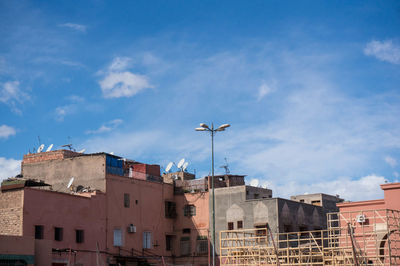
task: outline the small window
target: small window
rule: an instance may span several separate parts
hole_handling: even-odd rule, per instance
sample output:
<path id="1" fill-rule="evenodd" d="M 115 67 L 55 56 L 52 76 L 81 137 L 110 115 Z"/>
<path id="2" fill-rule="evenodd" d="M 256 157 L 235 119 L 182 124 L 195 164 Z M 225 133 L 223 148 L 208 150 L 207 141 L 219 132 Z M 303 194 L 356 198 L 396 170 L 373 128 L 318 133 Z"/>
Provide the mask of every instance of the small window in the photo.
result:
<path id="1" fill-rule="evenodd" d="M 130 195 L 128 193 L 124 193 L 124 206 L 125 208 L 129 208 L 130 206 Z"/>
<path id="2" fill-rule="evenodd" d="M 208 240 L 206 239 L 198 239 L 197 242 L 197 253 L 200 254 L 207 254 L 208 252 Z"/>
<path id="3" fill-rule="evenodd" d="M 143 232 L 143 248 L 146 249 L 151 249 L 152 247 L 152 236 L 151 232 Z"/>
<path id="4" fill-rule="evenodd" d="M 234 228 L 234 223 L 232 222 L 228 222 L 228 230 L 233 230 Z"/>
<path id="5" fill-rule="evenodd" d="M 257 193 L 254 194 L 254 199 L 258 199 L 259 198 L 259 194 Z"/>
<path id="6" fill-rule="evenodd" d="M 54 240 L 57 241 L 62 241 L 63 239 L 63 228 L 57 227 L 55 227 L 54 230 Z"/>
<path id="7" fill-rule="evenodd" d="M 176 204 L 175 202 L 167 201 L 165 203 L 165 217 L 168 218 L 176 218 L 177 215 L 176 210 Z"/>
<path id="8" fill-rule="evenodd" d="M 314 200 L 316 201 L 311 201 L 311 204 L 317 206 L 321 206 L 321 201 L 319 200 Z"/>
<path id="9" fill-rule="evenodd" d="M 43 239 L 44 237 L 44 226 L 42 225 L 35 225 L 35 239 Z"/>
<path id="10" fill-rule="evenodd" d="M 166 235 L 166 249 L 167 251 L 171 251 L 172 250 L 173 236 L 171 235 Z"/>
<path id="11" fill-rule="evenodd" d="M 78 230 L 80 229 L 76 230 L 76 243 L 83 243 L 84 241 L 84 230 Z"/>
<path id="12" fill-rule="evenodd" d="M 184 228 L 182 231 L 183 234 L 190 234 L 191 233 L 191 229 L 189 228 Z"/>
<path id="13" fill-rule="evenodd" d="M 196 214 L 196 207 L 193 205 L 185 205 L 184 210 L 184 216 L 195 216 Z"/>
<path id="14" fill-rule="evenodd" d="M 237 221 L 237 229 L 242 229 L 243 227 L 243 221 Z"/>
<path id="15" fill-rule="evenodd" d="M 303 203 L 306 201 L 303 199 L 301 199 L 300 202 Z"/>
<path id="16" fill-rule="evenodd" d="M 113 245 L 116 246 L 121 247 L 122 245 L 122 230 L 120 229 L 114 229 L 113 235 L 114 239 L 113 238 L 114 242 Z"/>

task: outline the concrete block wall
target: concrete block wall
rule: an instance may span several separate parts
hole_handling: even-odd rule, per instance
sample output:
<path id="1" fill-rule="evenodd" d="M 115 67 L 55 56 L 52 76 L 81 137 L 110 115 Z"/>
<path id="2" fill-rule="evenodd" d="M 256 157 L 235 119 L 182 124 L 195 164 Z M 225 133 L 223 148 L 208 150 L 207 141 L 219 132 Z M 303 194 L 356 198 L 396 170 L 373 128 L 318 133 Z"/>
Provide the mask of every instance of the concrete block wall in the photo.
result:
<path id="1" fill-rule="evenodd" d="M 61 159 L 74 157 L 82 155 L 81 153 L 73 152 L 75 151 L 63 150 L 56 150 L 54 151 L 37 153 L 29 154 L 24 154 L 22 164 L 27 164 L 40 162 L 44 161 L 55 160 L 59 160 Z"/>
<path id="2" fill-rule="evenodd" d="M 0 195 L 0 235 L 8 235 L 21 236 L 23 232 L 22 233 L 23 211 L 23 190 L 12 190 L 14 191 L 1 192 Z"/>

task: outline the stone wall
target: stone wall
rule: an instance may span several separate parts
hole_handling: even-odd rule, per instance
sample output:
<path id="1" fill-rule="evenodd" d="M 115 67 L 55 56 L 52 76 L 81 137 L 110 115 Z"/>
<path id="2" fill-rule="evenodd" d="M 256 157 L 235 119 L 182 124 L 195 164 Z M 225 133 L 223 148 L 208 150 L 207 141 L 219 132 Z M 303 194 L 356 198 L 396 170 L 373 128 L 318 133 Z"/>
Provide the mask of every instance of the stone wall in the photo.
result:
<path id="1" fill-rule="evenodd" d="M 20 236 L 24 233 L 22 231 L 23 209 L 23 202 L 24 190 L 14 190 L 12 191 L 0 192 L 0 235 L 9 235 Z"/>

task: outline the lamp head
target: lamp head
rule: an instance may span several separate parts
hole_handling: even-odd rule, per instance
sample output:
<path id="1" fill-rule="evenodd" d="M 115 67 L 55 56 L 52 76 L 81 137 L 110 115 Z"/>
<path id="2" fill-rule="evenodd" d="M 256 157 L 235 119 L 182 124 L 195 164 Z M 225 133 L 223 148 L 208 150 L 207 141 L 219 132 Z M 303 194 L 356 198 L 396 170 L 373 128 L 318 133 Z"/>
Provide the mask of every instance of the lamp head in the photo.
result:
<path id="1" fill-rule="evenodd" d="M 201 127 L 199 127 L 194 129 L 197 131 L 205 131 L 208 129 Z"/>
<path id="2" fill-rule="evenodd" d="M 230 127 L 230 124 L 224 124 L 219 127 L 219 128 L 224 129 Z"/>
<path id="3" fill-rule="evenodd" d="M 204 123 L 200 123 L 200 127 L 207 129 L 209 129 L 209 126 L 208 125 Z"/>

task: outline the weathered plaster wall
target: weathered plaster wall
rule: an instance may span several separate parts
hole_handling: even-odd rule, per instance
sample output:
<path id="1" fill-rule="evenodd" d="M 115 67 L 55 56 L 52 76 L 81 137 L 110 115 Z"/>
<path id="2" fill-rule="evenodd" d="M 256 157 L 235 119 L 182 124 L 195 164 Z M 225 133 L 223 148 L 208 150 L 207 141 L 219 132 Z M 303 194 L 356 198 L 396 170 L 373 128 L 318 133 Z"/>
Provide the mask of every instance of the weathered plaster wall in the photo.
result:
<path id="1" fill-rule="evenodd" d="M 63 159 L 64 160 L 50 160 L 28 163 L 22 163 L 21 171 L 24 178 L 30 178 L 42 180 L 51 185 L 52 185 L 53 190 L 65 192 L 69 190 L 66 187 L 71 177 L 75 177 L 73 185 L 76 186 L 81 185 L 85 187 L 88 186 L 105 192 L 105 154 L 97 154 L 95 155 L 88 155 Z"/>

